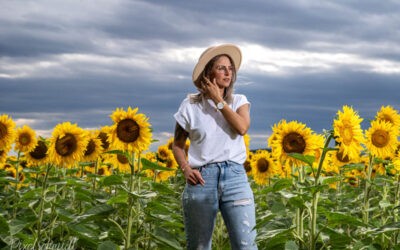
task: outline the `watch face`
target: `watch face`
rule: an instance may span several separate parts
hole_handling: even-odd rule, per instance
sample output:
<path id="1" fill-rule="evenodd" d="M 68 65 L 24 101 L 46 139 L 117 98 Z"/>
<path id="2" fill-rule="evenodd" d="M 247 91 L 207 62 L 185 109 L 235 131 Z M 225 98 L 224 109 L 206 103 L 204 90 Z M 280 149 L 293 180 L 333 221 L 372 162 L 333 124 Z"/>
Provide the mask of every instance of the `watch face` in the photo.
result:
<path id="1" fill-rule="evenodd" d="M 223 109 L 224 107 L 224 103 L 223 102 L 219 102 L 217 105 L 218 110 L 219 109 Z"/>

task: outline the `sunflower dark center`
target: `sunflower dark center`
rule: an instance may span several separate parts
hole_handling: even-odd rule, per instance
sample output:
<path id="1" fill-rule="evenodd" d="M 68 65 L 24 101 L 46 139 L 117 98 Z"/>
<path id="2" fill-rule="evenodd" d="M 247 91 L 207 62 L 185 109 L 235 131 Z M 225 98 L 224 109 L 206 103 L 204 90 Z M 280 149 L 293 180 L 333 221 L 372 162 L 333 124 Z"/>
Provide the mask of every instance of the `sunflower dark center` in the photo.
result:
<path id="1" fill-rule="evenodd" d="M 13 171 L 8 171 L 7 176 L 14 178 L 16 178 L 16 173 Z"/>
<path id="2" fill-rule="evenodd" d="M 117 157 L 118 162 L 122 164 L 127 164 L 129 162 L 127 157 L 123 155 L 118 154 Z"/>
<path id="3" fill-rule="evenodd" d="M 251 171 L 251 166 L 249 161 L 245 161 L 244 166 L 245 169 L 247 173 Z"/>
<path id="4" fill-rule="evenodd" d="M 4 170 L 11 169 L 13 168 L 13 166 L 9 164 L 5 164 L 3 167 Z"/>
<path id="5" fill-rule="evenodd" d="M 257 161 L 257 168 L 260 173 L 262 173 L 267 172 L 269 167 L 269 163 L 267 159 L 262 158 Z"/>
<path id="6" fill-rule="evenodd" d="M 103 132 L 100 132 L 98 136 L 98 137 L 101 141 L 102 145 L 101 143 L 103 149 L 108 149 L 110 144 L 109 143 L 107 140 L 108 138 L 107 134 Z"/>
<path id="7" fill-rule="evenodd" d="M 349 162 L 350 160 L 348 156 L 347 155 L 345 156 L 344 157 L 343 152 L 337 152 L 336 157 L 338 160 L 339 161 L 345 163 Z"/>
<path id="8" fill-rule="evenodd" d="M 382 119 L 383 120 L 385 121 L 393 124 L 393 120 L 391 116 L 387 115 L 384 115 Z"/>
<path id="9" fill-rule="evenodd" d="M 386 146 L 389 142 L 389 134 L 387 131 L 383 130 L 377 130 L 372 134 L 371 138 L 372 144 L 377 147 L 381 148 Z"/>
<path id="10" fill-rule="evenodd" d="M 30 141 L 31 143 L 31 138 L 30 134 L 26 133 L 21 133 L 19 137 L 19 140 L 20 144 L 24 146 L 29 145 Z"/>
<path id="11" fill-rule="evenodd" d="M 38 141 L 38 143 L 35 148 L 34 150 L 29 153 L 32 158 L 39 160 L 45 158 L 46 154 L 48 149 L 44 141 Z"/>
<path id="12" fill-rule="evenodd" d="M 0 139 L 4 138 L 7 134 L 7 130 L 8 131 L 6 126 L 2 123 L 0 123 Z"/>
<path id="13" fill-rule="evenodd" d="M 126 143 L 131 143 L 136 141 L 139 136 L 140 128 L 136 121 L 135 121 L 131 119 L 125 119 L 121 121 L 120 121 L 117 126 L 117 137 L 122 141 Z"/>
<path id="14" fill-rule="evenodd" d="M 90 155 L 95 151 L 95 146 L 96 148 L 95 142 L 91 139 L 88 144 L 86 148 L 86 150 L 84 154 L 85 156 L 89 156 Z"/>
<path id="15" fill-rule="evenodd" d="M 166 164 L 166 167 L 171 169 L 173 166 L 173 162 L 169 160 L 168 160 Z"/>
<path id="16" fill-rule="evenodd" d="M 159 157 L 162 159 L 167 159 L 168 157 L 168 153 L 164 150 L 160 150 L 159 153 Z"/>
<path id="17" fill-rule="evenodd" d="M 342 133 L 343 143 L 346 145 L 350 145 L 353 140 L 353 131 L 351 127 L 346 126 L 343 130 Z"/>
<path id="18" fill-rule="evenodd" d="M 105 171 L 103 168 L 100 168 L 98 171 L 99 176 L 100 175 L 104 175 Z"/>
<path id="19" fill-rule="evenodd" d="M 70 155 L 74 153 L 76 151 L 77 147 L 77 141 L 74 135 L 73 135 L 69 133 L 65 134 L 62 138 L 58 138 L 56 142 L 55 148 L 57 153 L 60 155 L 65 157 Z"/>
<path id="20" fill-rule="evenodd" d="M 355 177 L 348 177 L 348 180 L 349 184 L 353 186 L 357 186 L 357 178 Z"/>
<path id="21" fill-rule="evenodd" d="M 303 153 L 306 147 L 306 144 L 304 138 L 299 134 L 295 132 L 292 132 L 288 134 L 283 138 L 283 148 L 285 152 L 286 153 Z"/>

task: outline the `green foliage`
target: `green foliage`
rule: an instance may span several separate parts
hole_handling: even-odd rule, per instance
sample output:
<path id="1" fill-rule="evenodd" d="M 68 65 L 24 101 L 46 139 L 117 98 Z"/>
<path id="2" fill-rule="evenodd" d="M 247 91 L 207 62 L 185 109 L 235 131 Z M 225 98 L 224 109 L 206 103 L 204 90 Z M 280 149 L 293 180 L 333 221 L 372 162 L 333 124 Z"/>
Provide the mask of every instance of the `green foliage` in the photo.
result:
<path id="1" fill-rule="evenodd" d="M 76 171 L 63 169 L 52 166 L 48 168 L 48 176 L 43 175 L 47 167 L 23 170 L 26 176 L 25 185 L 17 188 L 17 181 L 0 170 L 0 248 L 27 247 L 33 246 L 42 247 L 46 244 L 68 244 L 75 249 L 181 249 L 185 247 L 185 240 L 181 201 L 181 196 L 185 183 L 183 176 L 179 171 L 167 181 L 157 182 L 152 178 L 145 177 L 144 171 L 164 171 L 168 169 L 145 159 L 135 159 L 135 156 L 119 151 L 110 151 L 111 154 L 123 154 L 140 170 L 133 173 L 116 173 L 110 176 L 88 175 L 84 177 L 76 176 L 83 164 L 79 166 Z M 304 166 L 295 168 L 296 172 L 289 178 L 272 177 L 268 186 L 258 186 L 249 178 L 254 194 L 256 204 L 257 232 L 257 242 L 259 249 L 285 249 L 290 250 L 313 249 L 397 249 L 399 244 L 400 221 L 399 214 L 400 203 L 399 199 L 400 187 L 397 177 L 388 175 L 375 175 L 369 179 L 360 177 L 354 186 L 347 182 L 343 173 L 354 169 L 364 171 L 365 166 L 358 164 L 351 164 L 344 166 L 339 174 L 332 176 L 325 176 L 322 171 L 316 182 L 315 158 L 294 154 L 291 156 L 303 162 Z M 228 234 L 220 213 L 218 215 L 213 237 L 213 249 L 230 249 Z M 312 219 L 316 218 L 315 229 Z"/>

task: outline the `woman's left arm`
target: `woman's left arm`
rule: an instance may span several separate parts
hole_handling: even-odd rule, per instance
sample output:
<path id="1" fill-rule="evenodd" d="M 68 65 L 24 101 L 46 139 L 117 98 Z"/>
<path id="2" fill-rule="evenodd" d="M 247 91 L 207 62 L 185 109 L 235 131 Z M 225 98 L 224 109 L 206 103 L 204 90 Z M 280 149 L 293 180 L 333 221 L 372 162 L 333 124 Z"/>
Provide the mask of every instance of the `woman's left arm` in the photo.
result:
<path id="1" fill-rule="evenodd" d="M 227 121 L 230 125 L 236 132 L 242 136 L 246 134 L 250 126 L 249 104 L 245 104 L 239 107 L 236 112 L 229 107 L 226 103 L 222 110 L 220 110 Z M 204 78 L 205 83 L 200 90 L 203 93 L 210 97 L 214 102 L 216 104 L 224 101 L 221 95 L 221 91 L 218 86 L 215 79 L 211 82 L 208 78 Z"/>
<path id="2" fill-rule="evenodd" d="M 249 104 L 244 104 L 238 108 L 236 112 L 232 110 L 229 106 L 230 105 L 225 105 L 223 109 L 220 110 L 224 117 L 230 125 L 237 133 L 241 135 L 245 135 L 247 132 L 250 126 Z"/>

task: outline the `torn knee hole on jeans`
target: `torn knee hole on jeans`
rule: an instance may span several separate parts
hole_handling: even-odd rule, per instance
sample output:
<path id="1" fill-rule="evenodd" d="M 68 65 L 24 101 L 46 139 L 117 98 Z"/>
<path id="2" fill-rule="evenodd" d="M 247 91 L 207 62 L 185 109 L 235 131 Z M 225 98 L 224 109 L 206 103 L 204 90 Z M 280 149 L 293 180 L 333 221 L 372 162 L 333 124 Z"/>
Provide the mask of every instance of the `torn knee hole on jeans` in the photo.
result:
<path id="1" fill-rule="evenodd" d="M 235 200 L 233 203 L 234 206 L 240 206 L 252 204 L 252 199 L 248 198 L 244 198 L 246 199 Z"/>

